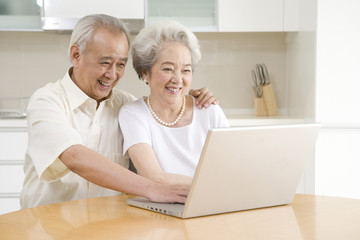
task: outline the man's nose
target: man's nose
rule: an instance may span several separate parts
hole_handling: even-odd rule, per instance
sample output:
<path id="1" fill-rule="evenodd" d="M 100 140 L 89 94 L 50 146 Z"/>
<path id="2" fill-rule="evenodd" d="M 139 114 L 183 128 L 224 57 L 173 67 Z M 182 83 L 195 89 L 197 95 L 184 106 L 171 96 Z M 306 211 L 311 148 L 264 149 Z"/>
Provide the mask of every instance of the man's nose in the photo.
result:
<path id="1" fill-rule="evenodd" d="M 117 78 L 117 70 L 115 66 L 112 66 L 108 68 L 105 74 L 105 78 L 106 77 L 109 79 L 113 80 Z"/>

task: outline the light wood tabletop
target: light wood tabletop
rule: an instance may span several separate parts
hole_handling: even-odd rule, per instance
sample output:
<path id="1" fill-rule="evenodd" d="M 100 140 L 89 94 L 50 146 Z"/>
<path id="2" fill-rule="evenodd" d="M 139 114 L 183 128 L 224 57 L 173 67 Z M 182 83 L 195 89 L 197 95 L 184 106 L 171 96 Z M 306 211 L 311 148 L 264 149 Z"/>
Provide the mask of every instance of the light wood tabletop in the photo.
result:
<path id="1" fill-rule="evenodd" d="M 125 203 L 126 196 L 108 197 L 78 200 L 25 209 L 0 216 L 0 240 L 15 239 L 64 239 L 68 240 L 75 239 L 98 239 L 102 240 L 117 239 L 167 239 L 194 239 L 198 240 L 221 239 L 227 240 L 232 239 L 327 239 L 347 239 L 360 239 L 360 200 L 310 195 L 301 195 L 296 195 L 292 204 L 288 205 L 195 218 L 184 220 L 129 206 Z"/>

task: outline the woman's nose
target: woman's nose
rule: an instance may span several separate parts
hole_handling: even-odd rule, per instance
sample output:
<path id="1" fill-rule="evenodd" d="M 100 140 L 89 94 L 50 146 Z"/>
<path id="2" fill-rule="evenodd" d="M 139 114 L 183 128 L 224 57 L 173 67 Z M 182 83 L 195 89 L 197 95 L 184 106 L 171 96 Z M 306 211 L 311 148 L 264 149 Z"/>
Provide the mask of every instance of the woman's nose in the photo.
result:
<path id="1" fill-rule="evenodd" d="M 177 83 L 181 82 L 182 80 L 182 76 L 181 72 L 175 71 L 172 78 L 172 82 Z"/>

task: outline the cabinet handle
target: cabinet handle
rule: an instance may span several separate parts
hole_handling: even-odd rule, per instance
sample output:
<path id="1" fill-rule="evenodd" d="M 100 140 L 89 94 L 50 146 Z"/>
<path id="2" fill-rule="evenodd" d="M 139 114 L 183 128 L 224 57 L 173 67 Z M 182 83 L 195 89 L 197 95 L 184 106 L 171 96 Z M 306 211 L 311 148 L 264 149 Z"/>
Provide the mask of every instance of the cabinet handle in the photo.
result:
<path id="1" fill-rule="evenodd" d="M 0 166 L 5 165 L 24 165 L 24 160 L 7 160 L 1 161 L 0 159 Z"/>
<path id="2" fill-rule="evenodd" d="M 20 197 L 20 193 L 0 193 L 0 199 L 3 198 L 18 198 Z"/>

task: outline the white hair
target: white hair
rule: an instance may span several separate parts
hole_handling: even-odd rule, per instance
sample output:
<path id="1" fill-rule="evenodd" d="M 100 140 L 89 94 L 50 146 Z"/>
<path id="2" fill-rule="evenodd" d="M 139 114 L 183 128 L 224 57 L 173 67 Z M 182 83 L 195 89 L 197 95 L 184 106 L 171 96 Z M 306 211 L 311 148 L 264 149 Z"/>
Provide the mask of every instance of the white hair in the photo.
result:
<path id="1" fill-rule="evenodd" d="M 84 53 L 88 44 L 91 40 L 95 31 L 100 28 L 106 28 L 116 33 L 125 33 L 128 44 L 128 47 L 130 47 L 130 43 L 127 29 L 126 24 L 119 19 L 115 17 L 103 14 L 93 14 L 84 17 L 79 20 L 73 30 L 70 41 L 68 52 L 68 57 L 70 60 L 70 49 L 73 44 L 77 44 L 79 47 L 81 53 Z"/>
<path id="2" fill-rule="evenodd" d="M 139 78 L 142 79 L 142 74 L 146 72 L 150 72 L 152 65 L 157 61 L 159 54 L 167 42 L 178 42 L 183 44 L 189 48 L 191 54 L 192 66 L 193 70 L 201 58 L 200 46 L 199 48 L 198 40 L 194 34 L 187 28 L 181 24 L 175 21 L 166 20 L 168 21 L 164 21 L 158 22 L 152 25 L 141 30 L 135 39 L 132 45 L 132 56 L 133 66 L 138 75 Z"/>

